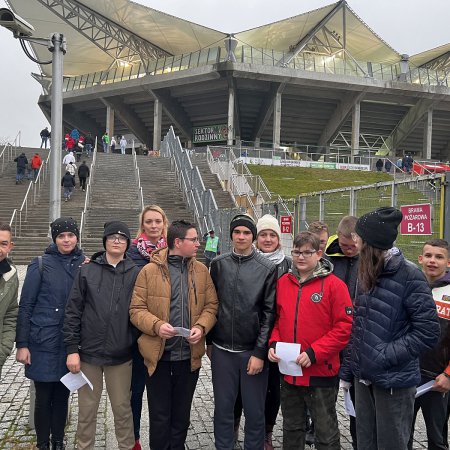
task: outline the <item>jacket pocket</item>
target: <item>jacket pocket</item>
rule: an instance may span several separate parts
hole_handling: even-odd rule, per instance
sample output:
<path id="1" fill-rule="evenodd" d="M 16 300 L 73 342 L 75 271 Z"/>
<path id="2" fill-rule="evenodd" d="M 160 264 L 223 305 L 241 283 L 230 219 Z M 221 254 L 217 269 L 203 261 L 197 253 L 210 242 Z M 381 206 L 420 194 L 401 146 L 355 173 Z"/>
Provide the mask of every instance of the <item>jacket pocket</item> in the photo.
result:
<path id="1" fill-rule="evenodd" d="M 39 344 L 39 351 L 54 351 L 59 348 L 62 338 L 62 322 L 63 308 L 36 308 L 30 321 L 30 344 Z"/>

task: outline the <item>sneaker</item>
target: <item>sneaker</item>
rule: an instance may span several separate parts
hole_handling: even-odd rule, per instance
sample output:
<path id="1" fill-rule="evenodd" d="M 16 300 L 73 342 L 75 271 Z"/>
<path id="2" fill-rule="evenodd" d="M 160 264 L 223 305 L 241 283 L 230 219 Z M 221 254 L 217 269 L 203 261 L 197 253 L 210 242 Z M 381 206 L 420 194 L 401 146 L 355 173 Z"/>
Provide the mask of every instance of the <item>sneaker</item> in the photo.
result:
<path id="1" fill-rule="evenodd" d="M 66 202 L 69 200 L 66 198 L 63 200 Z"/>
<path id="2" fill-rule="evenodd" d="M 135 443 L 134 448 L 133 446 L 132 450 L 142 450 L 142 448 L 139 440 L 136 440 Z"/>

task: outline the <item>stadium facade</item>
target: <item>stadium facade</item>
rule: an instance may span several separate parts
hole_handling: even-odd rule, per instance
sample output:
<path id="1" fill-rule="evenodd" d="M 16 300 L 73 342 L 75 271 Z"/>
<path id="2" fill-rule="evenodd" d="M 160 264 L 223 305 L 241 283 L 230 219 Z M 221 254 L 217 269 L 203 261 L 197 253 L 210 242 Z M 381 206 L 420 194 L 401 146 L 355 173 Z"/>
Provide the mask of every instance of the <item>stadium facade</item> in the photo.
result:
<path id="1" fill-rule="evenodd" d="M 181 140 L 190 146 L 216 142 L 239 143 L 258 146 L 307 148 L 310 153 L 328 153 L 331 146 L 346 147 L 353 155 L 364 149 L 375 149 L 381 154 L 401 155 L 407 151 L 420 158 L 446 160 L 450 159 L 450 90 L 448 84 L 450 65 L 450 44 L 412 56 L 399 54 L 380 37 L 343 1 L 276 22 L 231 35 L 196 24 L 126 0 L 7 0 L 9 7 L 35 27 L 35 36 L 47 36 L 54 32 L 64 33 L 69 49 L 64 58 L 64 126 L 101 135 L 107 130 L 116 135 L 132 133 L 150 148 L 158 149 L 161 138 L 172 124 Z M 51 65 L 40 65 L 41 73 L 32 75 L 41 83 L 43 90 L 38 102 L 44 114 L 50 118 Z M 32 44 L 32 50 L 38 60 L 48 60 L 48 49 Z"/>

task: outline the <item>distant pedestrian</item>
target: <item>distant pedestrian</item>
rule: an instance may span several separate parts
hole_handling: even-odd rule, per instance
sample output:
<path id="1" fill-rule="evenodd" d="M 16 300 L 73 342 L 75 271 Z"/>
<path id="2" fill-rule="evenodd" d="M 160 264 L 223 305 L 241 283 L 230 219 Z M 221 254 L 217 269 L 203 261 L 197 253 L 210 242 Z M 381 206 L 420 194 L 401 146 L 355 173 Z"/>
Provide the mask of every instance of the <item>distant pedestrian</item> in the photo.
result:
<path id="1" fill-rule="evenodd" d="M 75 147 L 76 160 L 78 163 L 81 159 L 82 153 L 84 149 L 84 136 L 80 136 L 76 148 Z"/>
<path id="2" fill-rule="evenodd" d="M 75 144 L 76 146 L 80 137 L 80 133 L 78 129 L 76 128 L 75 128 L 71 131 L 70 136 L 75 142 Z"/>
<path id="3" fill-rule="evenodd" d="M 86 165 L 86 161 L 83 161 L 79 168 L 78 169 L 78 175 L 80 183 L 80 186 L 83 192 L 84 191 L 86 190 L 86 181 L 87 179 L 90 175 L 90 170 L 88 166 Z"/>
<path id="4" fill-rule="evenodd" d="M 107 131 L 106 131 L 102 137 L 102 141 L 103 149 L 104 153 L 108 153 L 109 146 L 110 142 L 110 138 Z"/>
<path id="5" fill-rule="evenodd" d="M 220 255 L 219 242 L 219 238 L 215 234 L 215 230 L 210 230 L 208 234 L 203 237 L 206 239 L 206 244 L 204 253 L 205 259 L 205 265 L 209 268 L 212 260 L 218 255 Z"/>
<path id="6" fill-rule="evenodd" d="M 65 167 L 66 166 L 71 162 L 75 163 L 75 158 L 73 154 L 73 152 L 69 152 L 69 153 L 65 155 L 62 161 L 62 163 Z"/>
<path id="7" fill-rule="evenodd" d="M 383 167 L 383 162 L 381 158 L 377 160 L 375 166 L 376 164 L 376 168 L 378 172 L 381 172 Z"/>
<path id="8" fill-rule="evenodd" d="M 14 163 L 15 161 L 17 165 L 16 172 L 16 184 L 21 184 L 23 179 L 25 175 L 25 170 L 27 166 L 28 162 L 28 160 L 24 152 L 22 152 L 19 156 L 14 159 Z"/>
<path id="9" fill-rule="evenodd" d="M 33 179 L 36 180 L 39 170 L 42 165 L 42 160 L 38 153 L 35 153 L 32 158 L 31 161 L 31 168 L 33 172 Z"/>
<path id="10" fill-rule="evenodd" d="M 61 185 L 64 189 L 64 198 L 66 202 L 70 200 L 73 190 L 75 186 L 75 180 L 73 176 L 71 175 L 69 171 L 66 171 L 66 172 L 61 181 Z"/>
<path id="11" fill-rule="evenodd" d="M 121 154 L 125 155 L 126 151 L 127 141 L 123 135 L 120 140 L 120 142 Z"/>
<path id="12" fill-rule="evenodd" d="M 386 173 L 390 173 L 392 165 L 391 161 L 388 159 L 386 159 L 384 165 L 384 166 Z"/>
<path id="13" fill-rule="evenodd" d="M 38 449 L 50 450 L 50 439 L 52 450 L 64 450 L 64 431 L 67 419 L 69 391 L 59 380 L 68 372 L 66 365 L 66 352 L 62 332 L 65 308 L 74 278 L 84 260 L 84 255 L 78 246 L 79 230 L 75 221 L 71 218 L 60 218 L 51 223 L 51 233 L 53 241 L 42 256 L 33 259 L 28 268 L 21 294 L 16 336 L 17 355 L 16 360 L 25 365 L 25 376 L 33 381 L 36 389 L 35 426 Z"/>
<path id="14" fill-rule="evenodd" d="M 116 145 L 117 145 L 117 143 L 114 136 L 111 137 L 110 145 L 111 153 L 114 153 Z"/>
<path id="15" fill-rule="evenodd" d="M 77 172 L 77 167 L 75 163 L 74 162 L 70 162 L 66 167 L 66 171 L 68 171 L 73 177 L 75 181 L 75 176 Z"/>
<path id="16" fill-rule="evenodd" d="M 86 156 L 89 157 L 90 157 L 91 153 L 95 143 L 94 139 L 91 134 L 89 132 L 85 139 L 84 144 L 85 142 L 85 148 Z"/>
<path id="17" fill-rule="evenodd" d="M 76 144 L 74 139 L 68 134 L 66 134 L 65 139 L 65 147 L 67 152 L 70 152 L 74 150 Z"/>
<path id="18" fill-rule="evenodd" d="M 42 148 L 44 145 L 46 150 L 47 148 L 47 142 L 50 136 L 50 132 L 48 129 L 48 127 L 46 127 L 40 132 L 41 142 L 40 148 Z"/>

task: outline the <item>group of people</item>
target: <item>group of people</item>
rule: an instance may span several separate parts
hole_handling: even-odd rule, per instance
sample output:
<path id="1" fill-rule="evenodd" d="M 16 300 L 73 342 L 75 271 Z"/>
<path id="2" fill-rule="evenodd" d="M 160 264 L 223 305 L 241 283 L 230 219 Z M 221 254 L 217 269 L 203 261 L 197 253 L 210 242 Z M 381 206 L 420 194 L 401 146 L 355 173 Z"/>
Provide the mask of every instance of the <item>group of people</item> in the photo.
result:
<path id="1" fill-rule="evenodd" d="M 64 138 L 63 146 L 67 153 L 75 154 L 76 160 L 78 163 L 80 160 L 84 151 L 85 156 L 89 158 L 94 148 L 95 140 L 90 131 L 86 136 L 82 135 L 78 129 L 74 128 L 71 132 L 66 134 Z"/>
<path id="2" fill-rule="evenodd" d="M 239 214 L 230 221 L 231 252 L 218 254 L 209 261 L 209 269 L 195 258 L 200 244 L 196 225 L 179 219 L 170 224 L 162 208 L 152 204 L 141 212 L 137 237 L 132 239 L 127 225 L 117 219 L 104 224 L 103 250 L 87 258 L 78 246 L 79 230 L 74 219 L 61 217 L 51 224 L 52 245 L 29 265 L 18 307 L 17 302 L 18 275 L 8 256 L 13 246 L 10 226 L 0 224 L 0 268 L 2 296 L 0 311 L 2 316 L 0 364 L 7 358 L 15 338 L 18 361 L 25 364 L 25 375 L 34 381 L 36 392 L 35 423 L 38 449 L 63 449 L 69 392 L 59 379 L 68 372 L 83 372 L 93 385 L 78 389 L 77 449 L 94 449 L 97 410 L 105 381 L 113 413 L 118 448 L 139 450 L 143 395 L 146 387 L 150 421 L 150 448 L 157 450 L 183 450 L 190 421 L 191 406 L 204 353 L 210 358 L 214 396 L 214 427 L 215 449 L 234 449 L 242 411 L 245 416 L 244 449 L 273 449 L 272 432 L 281 405 L 283 416 L 283 449 L 304 449 L 309 431 L 317 449 L 341 449 L 336 407 L 339 385 L 352 400 L 357 416 L 350 419 L 353 448 L 411 450 L 415 416 L 421 407 L 427 428 L 429 448 L 447 449 L 445 425 L 449 414 L 450 367 L 449 288 L 449 244 L 440 238 L 427 241 L 418 260 L 423 270 L 406 260 L 395 244 L 402 213 L 394 208 L 380 208 L 360 217 L 346 216 L 338 225 L 337 234 L 329 237 L 327 224 L 314 222 L 296 236 L 289 256 L 282 251 L 280 227 L 277 218 L 266 214 L 256 222 L 247 214 Z M 416 387 L 431 380 L 431 390 L 415 400 Z M 294 344 L 296 357 L 286 360 L 282 350 Z M 211 229 L 209 251 L 217 250 L 218 242 Z"/>
<path id="3" fill-rule="evenodd" d="M 121 138 L 117 137 L 117 139 L 113 136 L 109 136 L 108 132 L 105 132 L 101 139 L 102 139 L 103 150 L 105 154 L 109 152 L 114 153 L 117 145 L 117 141 L 118 141 L 120 146 L 121 154 L 125 155 L 126 153 L 127 142 L 126 138 L 122 134 Z"/>
<path id="4" fill-rule="evenodd" d="M 35 181 L 43 162 L 38 152 L 36 152 L 31 159 L 30 162 L 23 151 L 21 154 L 17 156 L 14 160 L 16 163 L 16 184 L 22 184 L 24 179 L 29 180 Z"/>
<path id="5" fill-rule="evenodd" d="M 376 162 L 376 164 L 375 165 L 378 172 L 382 172 L 384 166 L 384 168 L 386 173 L 390 173 L 392 167 L 392 163 L 387 157 L 383 163 L 383 161 L 380 157 Z"/>
<path id="6" fill-rule="evenodd" d="M 75 162 L 75 158 L 72 152 L 68 152 L 64 157 L 62 163 L 65 168 L 65 173 L 61 180 L 61 185 L 64 189 L 64 198 L 66 202 L 70 200 L 76 185 L 76 174 L 78 174 L 80 188 L 82 191 L 86 191 L 86 187 L 87 179 L 90 175 L 90 169 L 85 160 L 78 168 Z"/>

